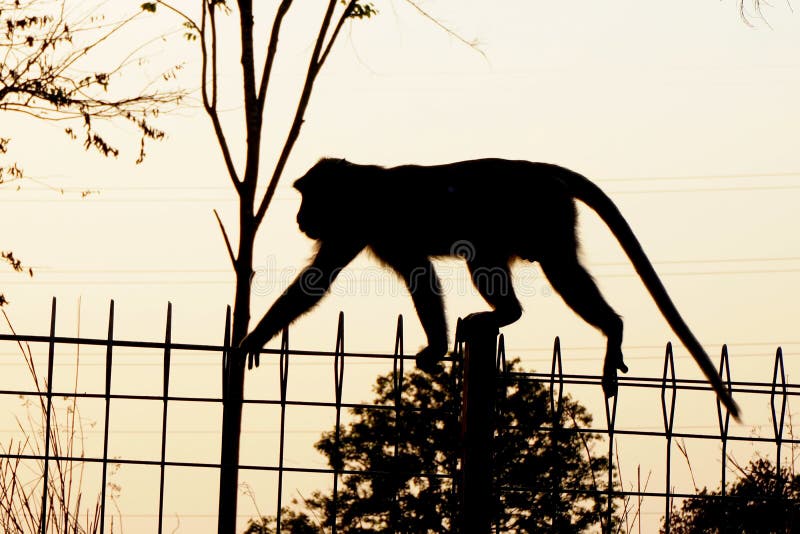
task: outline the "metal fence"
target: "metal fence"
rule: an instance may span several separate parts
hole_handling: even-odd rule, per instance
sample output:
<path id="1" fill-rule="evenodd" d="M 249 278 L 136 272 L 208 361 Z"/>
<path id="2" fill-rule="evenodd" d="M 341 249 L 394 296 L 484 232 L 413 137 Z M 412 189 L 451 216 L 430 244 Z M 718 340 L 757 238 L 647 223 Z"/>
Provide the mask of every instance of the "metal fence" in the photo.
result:
<path id="1" fill-rule="evenodd" d="M 230 311 L 223 332 L 224 343 L 216 346 L 172 342 L 172 309 L 168 306 L 164 342 L 117 340 L 114 335 L 114 303 L 110 306 L 107 338 L 99 339 L 56 336 L 56 302 L 54 298 L 48 335 L 0 334 L 0 342 L 45 344 L 48 348 L 46 377 L 40 390 L 0 389 L 0 397 L 21 396 L 41 398 L 44 412 L 43 449 L 39 454 L 25 454 L 6 449 L 0 455 L 0 461 L 31 460 L 41 467 L 41 481 L 38 485 L 37 498 L 41 500 L 39 530 L 46 532 L 52 503 L 48 503 L 48 480 L 53 462 L 73 462 L 100 465 L 101 471 L 98 532 L 108 532 L 108 472 L 112 465 L 144 465 L 159 468 L 158 496 L 158 534 L 165 531 L 164 519 L 165 469 L 175 467 L 220 471 L 221 463 L 174 461 L 167 459 L 168 423 L 171 402 L 223 404 L 223 397 L 177 396 L 170 393 L 171 361 L 177 351 L 200 352 L 218 357 L 220 365 L 231 356 L 229 347 Z M 666 346 L 662 377 L 620 377 L 620 390 L 645 389 L 658 391 L 661 399 L 660 430 L 647 430 L 617 427 L 617 396 L 606 401 L 604 426 L 589 428 L 566 427 L 563 421 L 565 389 L 577 386 L 600 388 L 600 376 L 563 373 L 560 343 L 555 339 L 550 371 L 542 373 L 519 372 L 509 369 L 502 335 L 498 344 L 494 337 L 472 350 L 475 361 L 490 362 L 490 370 L 500 384 L 511 388 L 515 382 L 536 381 L 549 386 L 549 424 L 534 430 L 601 434 L 607 443 L 608 479 L 600 496 L 608 501 L 603 530 L 611 530 L 613 503 L 632 499 L 663 498 L 667 532 L 675 499 L 725 499 L 730 443 L 744 441 L 774 448 L 779 473 L 784 447 L 800 444 L 800 440 L 785 433 L 789 397 L 800 395 L 800 384 L 787 383 L 782 350 L 778 348 L 772 361 L 772 381 L 732 381 L 727 349 L 723 347 L 720 362 L 720 373 L 727 387 L 737 395 L 746 394 L 768 398 L 771 411 L 772 436 L 733 435 L 729 430 L 729 414 L 717 404 L 718 428 L 705 434 L 675 431 L 676 396 L 683 391 L 710 390 L 704 381 L 677 378 L 671 344 Z M 276 529 L 280 533 L 285 502 L 284 475 L 302 473 L 329 476 L 332 487 L 332 505 L 335 513 L 342 477 L 353 475 L 384 477 L 387 473 L 347 469 L 338 463 L 328 468 L 287 466 L 285 460 L 287 407 L 319 407 L 335 410 L 333 439 L 338 447 L 342 425 L 350 408 L 392 410 L 397 421 L 412 408 L 403 405 L 402 393 L 407 370 L 413 366 L 413 356 L 404 353 L 402 319 L 398 320 L 394 352 L 390 354 L 349 353 L 344 351 L 343 317 L 340 314 L 335 352 L 306 351 L 290 349 L 286 332 L 279 350 L 265 350 L 262 359 L 274 358 L 279 375 L 279 388 L 275 398 L 245 399 L 246 404 L 270 405 L 277 408 L 278 461 L 271 465 L 239 465 L 240 470 L 273 472 L 277 478 Z M 120 400 L 162 402 L 160 458 L 155 460 L 109 458 L 109 442 L 112 404 Z M 58 398 L 97 399 L 104 404 L 102 455 L 65 455 L 51 447 L 51 417 L 54 399 Z M 615 439 L 627 435 L 654 439 L 666 444 L 664 491 L 624 490 L 615 479 L 616 454 Z M 721 445 L 720 495 L 701 494 L 673 491 L 671 467 L 676 441 L 687 438 L 712 441 Z M 96 346 L 105 348 L 103 393 L 91 393 L 52 389 L 57 357 L 55 347 L 62 346 Z M 155 350 L 164 353 L 160 395 L 119 394 L 114 392 L 112 380 L 116 349 L 127 347 Z M 343 402 L 344 370 L 348 362 L 365 360 L 390 362 L 396 395 L 393 407 Z M 292 400 L 286 397 L 293 357 L 311 357 L 330 362 L 334 395 L 333 402 Z M 521 488 L 505 488 L 491 482 L 491 473 L 469 473 L 471 451 L 464 454 L 452 472 L 416 473 L 421 477 L 453 480 L 454 492 L 465 490 L 470 476 L 475 480 L 490 480 L 488 484 L 478 483 L 477 494 L 461 496 L 463 515 L 475 512 L 475 504 L 498 498 L 505 491 L 517 491 Z M 494 427 L 490 409 L 488 418 L 477 423 L 485 428 L 463 430 L 472 443 L 481 432 L 488 435 L 488 454 L 491 458 L 491 438 L 509 429 Z M 479 401 L 458 401 L 452 408 L 452 414 L 461 414 L 462 424 L 473 419 L 467 409 L 485 410 L 486 406 L 475 406 Z M 460 370 L 465 362 L 464 335 L 458 334 L 456 350 L 449 360 Z M 524 490 L 562 494 L 576 491 L 555 485 Z M 477 461 L 478 469 L 488 469 L 492 462 Z M 468 373 L 463 381 L 466 390 L 470 390 Z M 335 521 L 325 528 L 336 533 Z"/>

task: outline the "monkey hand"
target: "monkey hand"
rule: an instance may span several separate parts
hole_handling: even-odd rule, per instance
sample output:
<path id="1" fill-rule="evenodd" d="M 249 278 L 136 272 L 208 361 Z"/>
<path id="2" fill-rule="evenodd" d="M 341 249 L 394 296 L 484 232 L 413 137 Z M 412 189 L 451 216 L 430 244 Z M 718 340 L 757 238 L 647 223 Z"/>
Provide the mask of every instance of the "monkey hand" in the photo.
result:
<path id="1" fill-rule="evenodd" d="M 251 333 L 246 336 L 239 344 L 240 355 L 241 354 L 247 357 L 247 368 L 252 370 L 253 366 L 258 367 L 260 364 L 260 352 L 263 347 L 264 342 L 259 339 Z"/>

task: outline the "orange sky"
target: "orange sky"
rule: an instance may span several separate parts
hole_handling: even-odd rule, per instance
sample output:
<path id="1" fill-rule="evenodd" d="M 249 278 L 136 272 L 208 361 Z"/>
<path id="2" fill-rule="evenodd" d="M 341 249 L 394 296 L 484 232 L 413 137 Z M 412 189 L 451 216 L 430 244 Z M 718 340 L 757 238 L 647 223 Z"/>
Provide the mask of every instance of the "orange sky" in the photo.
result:
<path id="1" fill-rule="evenodd" d="M 495 3 L 440 0 L 424 4 L 444 23 L 479 45 L 482 55 L 451 38 L 399 0 L 379 6 L 380 16 L 345 30 L 315 89 L 302 134 L 257 245 L 255 316 L 268 307 L 311 253 L 311 242 L 297 232 L 293 217 L 300 199 L 288 185 L 322 155 L 339 156 L 366 164 L 431 163 L 490 156 L 557 162 L 596 179 L 626 214 L 686 320 L 714 356 L 729 342 L 734 379 L 768 380 L 775 346 L 782 345 L 789 359 L 800 350 L 797 292 L 800 287 L 800 150 L 800 18 L 781 2 L 766 11 L 768 22 L 742 23 L 732 2 L 537 2 L 510 0 Z M 99 191 L 83 201 L 75 191 L 61 195 L 33 183 L 4 191 L 2 249 L 12 249 L 37 271 L 31 280 L 4 271 L 0 276 L 18 332 L 46 333 L 50 297 L 59 297 L 61 334 L 75 333 L 77 301 L 81 298 L 81 329 L 86 336 L 104 336 L 108 299 L 117 300 L 118 337 L 160 339 L 167 300 L 175 305 L 176 340 L 215 343 L 221 341 L 222 317 L 233 290 L 229 263 L 211 210 L 216 208 L 230 227 L 236 219 L 234 197 L 204 115 L 196 106 L 162 119 L 170 139 L 150 146 L 145 164 L 133 166 L 135 141 L 122 127 L 116 134 L 133 142 L 118 161 L 105 161 L 67 141 L 61 125 L 4 114 L 0 134 L 14 138 L 11 153 L 30 174 L 53 186 Z M 304 348 L 332 348 L 336 314 L 342 308 L 347 314 L 348 350 L 391 351 L 396 314 L 407 316 L 407 350 L 414 350 L 423 340 L 408 297 L 393 278 L 365 256 L 352 265 L 345 285 L 293 329 L 293 339 Z M 610 235 L 591 212 L 582 212 L 583 255 L 612 306 L 626 319 L 626 360 L 636 376 L 659 376 L 664 344 L 672 335 Z M 519 322 L 505 329 L 509 354 L 520 356 L 528 368 L 545 369 L 553 336 L 561 335 L 566 373 L 598 372 L 604 339 L 553 297 L 534 266 L 516 271 L 535 290 L 521 299 L 527 312 Z M 310 11 L 288 18 L 278 77 L 268 113 L 269 132 L 264 161 L 270 162 L 294 104 L 295 91 L 310 44 Z M 466 271 L 456 262 L 438 264 L 445 283 L 455 288 L 447 299 L 449 320 L 486 306 L 465 285 Z M 234 139 L 240 119 L 234 55 L 226 56 L 223 83 L 226 126 Z M 620 406 L 620 419 L 639 427 L 657 425 L 658 404 L 652 399 Z M 179 39 L 148 51 L 158 61 L 185 53 L 185 86 L 193 87 L 198 61 Z M 375 370 L 367 367 L 347 379 L 353 398 L 369 399 Z M 764 405 L 742 401 L 748 424 L 769 425 Z M 654 461 L 635 444 L 629 446 L 628 467 Z M 599 392 L 575 392 L 600 419 Z M 677 373 L 689 377 L 700 376 L 680 348 Z M 248 384 L 276 383 L 268 369 L 250 375 Z M 685 424 L 699 426 L 716 423 L 711 410 Z M 309 389 L 329 386 L 307 379 Z"/>

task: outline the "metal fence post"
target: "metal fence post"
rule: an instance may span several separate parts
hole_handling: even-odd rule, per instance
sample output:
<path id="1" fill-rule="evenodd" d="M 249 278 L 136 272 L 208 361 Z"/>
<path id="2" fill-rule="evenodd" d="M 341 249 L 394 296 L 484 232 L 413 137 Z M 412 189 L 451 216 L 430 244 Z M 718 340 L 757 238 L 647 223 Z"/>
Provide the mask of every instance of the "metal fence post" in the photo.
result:
<path id="1" fill-rule="evenodd" d="M 493 434 L 494 399 L 496 391 L 495 372 L 498 328 L 493 325 L 475 322 L 466 322 L 462 324 L 464 339 L 464 371 L 462 413 L 461 502 L 461 532 L 487 534 L 491 532 L 493 515 L 495 510 L 494 495 L 492 484 L 491 445 Z"/>
<path id="2" fill-rule="evenodd" d="M 402 396 L 404 381 L 404 352 L 403 317 L 399 314 L 397 322 L 392 372 L 394 404 L 394 434 L 393 453 L 394 461 L 392 469 L 392 484 L 397 490 L 392 501 L 389 516 L 389 526 L 395 532 L 399 531 L 401 513 L 399 499 L 402 477 L 400 470 L 402 450 L 401 443 L 403 435 Z"/>
<path id="3" fill-rule="evenodd" d="M 281 345 L 279 357 L 280 404 L 279 452 L 276 525 L 277 534 L 281 534 L 282 530 L 282 506 L 284 467 L 286 411 L 287 400 L 289 362 L 289 332 L 287 327 L 282 331 Z"/>
<path id="4" fill-rule="evenodd" d="M 52 384 L 53 378 L 55 335 L 56 311 L 56 298 L 53 296 L 51 314 L 50 336 L 48 351 L 48 360 L 46 389 L 45 440 L 45 445 L 43 465 L 43 484 L 42 503 L 40 519 L 40 530 L 42 534 L 46 534 L 47 521 L 48 499 L 49 473 L 50 441 L 51 434 L 52 394 L 53 389 Z"/>
<path id="5" fill-rule="evenodd" d="M 110 303 L 109 314 L 108 332 L 105 367 L 105 407 L 104 426 L 101 493 L 100 510 L 100 524 L 99 533 L 104 534 L 107 484 L 109 429 L 110 416 L 113 351 L 114 302 L 112 299 Z"/>
<path id="6" fill-rule="evenodd" d="M 720 532 L 725 533 L 733 531 L 727 520 L 728 512 L 728 507 L 725 500 L 727 490 L 726 485 L 727 455 L 730 415 L 727 409 L 723 417 L 723 407 L 718 397 L 716 402 L 721 445 L 721 472 L 720 493 L 722 500 L 720 519 L 721 525 Z M 722 348 L 719 369 L 719 373 L 729 394 L 732 393 L 730 367 L 727 346 L 725 343 Z"/>
<path id="7" fill-rule="evenodd" d="M 672 509 L 671 494 L 671 459 L 672 445 L 674 438 L 673 431 L 677 389 L 677 381 L 675 373 L 673 350 L 671 343 L 667 343 L 665 357 L 662 379 L 661 392 L 662 413 L 664 426 L 664 435 L 667 441 L 666 448 L 666 458 L 665 499 L 664 534 L 669 534 L 671 530 L 671 513 Z M 667 402 L 668 390 L 671 392 L 670 400 Z"/>
<path id="8" fill-rule="evenodd" d="M 158 534 L 162 534 L 163 530 L 164 500 L 166 465 L 166 452 L 168 421 L 168 403 L 171 363 L 171 339 L 172 317 L 172 305 L 168 302 L 166 321 L 166 329 L 164 345 L 163 380 L 163 400 L 162 425 L 160 467 L 159 500 L 158 523 Z"/>
<path id="9" fill-rule="evenodd" d="M 608 475 L 606 493 L 605 523 L 601 525 L 604 534 L 610 534 L 613 530 L 613 524 L 614 498 L 615 494 L 614 487 L 614 452 L 615 454 L 614 444 L 615 430 L 618 401 L 620 395 L 619 391 L 612 398 L 604 397 L 605 401 L 605 412 L 607 424 L 608 440 Z"/>
<path id="10" fill-rule="evenodd" d="M 336 452 L 331 461 L 333 469 L 333 485 L 331 529 L 332 534 L 338 533 L 338 504 L 339 478 L 344 467 L 343 460 L 343 456 L 341 452 L 341 420 L 344 368 L 344 314 L 340 311 L 338 320 L 336 346 L 334 356 L 334 380 L 335 408 L 336 412 L 334 437 L 335 443 L 334 449 Z"/>
<path id="11" fill-rule="evenodd" d="M 221 438 L 218 516 L 218 534 L 233 534 L 235 529 L 238 493 L 238 465 L 240 441 L 245 365 L 245 359 L 231 347 L 231 309 L 228 305 L 226 312 L 226 319 L 222 355 L 222 421 Z"/>

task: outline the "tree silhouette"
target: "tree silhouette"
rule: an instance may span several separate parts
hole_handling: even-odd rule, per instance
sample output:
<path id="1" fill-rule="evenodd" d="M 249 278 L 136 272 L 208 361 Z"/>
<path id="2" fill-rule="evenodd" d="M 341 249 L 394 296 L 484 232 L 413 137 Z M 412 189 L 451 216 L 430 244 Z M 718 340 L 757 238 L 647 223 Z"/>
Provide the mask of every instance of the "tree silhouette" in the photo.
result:
<path id="1" fill-rule="evenodd" d="M 399 415 L 395 408 L 397 396 L 392 375 L 381 376 L 376 381 L 374 405 L 350 409 L 352 420 L 340 429 L 338 447 L 335 431 L 326 432 L 315 445 L 332 467 L 354 473 L 343 475 L 334 510 L 334 497 L 330 492 L 318 491 L 302 503 L 294 502 L 292 508 L 282 512 L 281 525 L 283 532 L 302 532 L 303 524 L 319 531 L 330 526 L 335 515 L 339 531 L 348 533 L 445 532 L 452 530 L 458 513 L 458 503 L 452 475 L 456 473 L 460 446 L 460 424 L 457 412 L 460 389 L 456 379 L 458 372 L 450 369 L 431 375 L 415 370 L 406 375 L 402 389 Z M 537 380 L 498 382 L 497 434 L 494 439 L 495 486 L 502 488 L 495 515 L 503 532 L 544 532 L 575 533 L 595 529 L 604 519 L 605 499 L 600 493 L 605 489 L 602 480 L 607 480 L 607 461 L 591 452 L 600 438 L 597 434 L 547 430 L 551 420 L 548 389 Z M 588 427 L 592 416 L 579 404 L 567 396 L 562 404 L 570 426 Z M 248 534 L 265 534 L 276 532 L 275 517 L 263 517 L 250 521 Z M 518 361 L 509 363 L 510 370 L 518 368 Z"/>
<path id="2" fill-rule="evenodd" d="M 742 532 L 750 534 L 792 533 L 800 523 L 800 476 L 784 466 L 779 473 L 776 465 L 764 458 L 757 458 L 740 470 L 740 477 L 727 486 L 724 499 L 721 490 L 711 492 L 705 487 L 699 493 L 700 498 L 684 500 L 680 508 L 671 512 L 670 533 L 679 534 L 726 532 Z M 666 532 L 663 524 L 660 532 Z"/>

